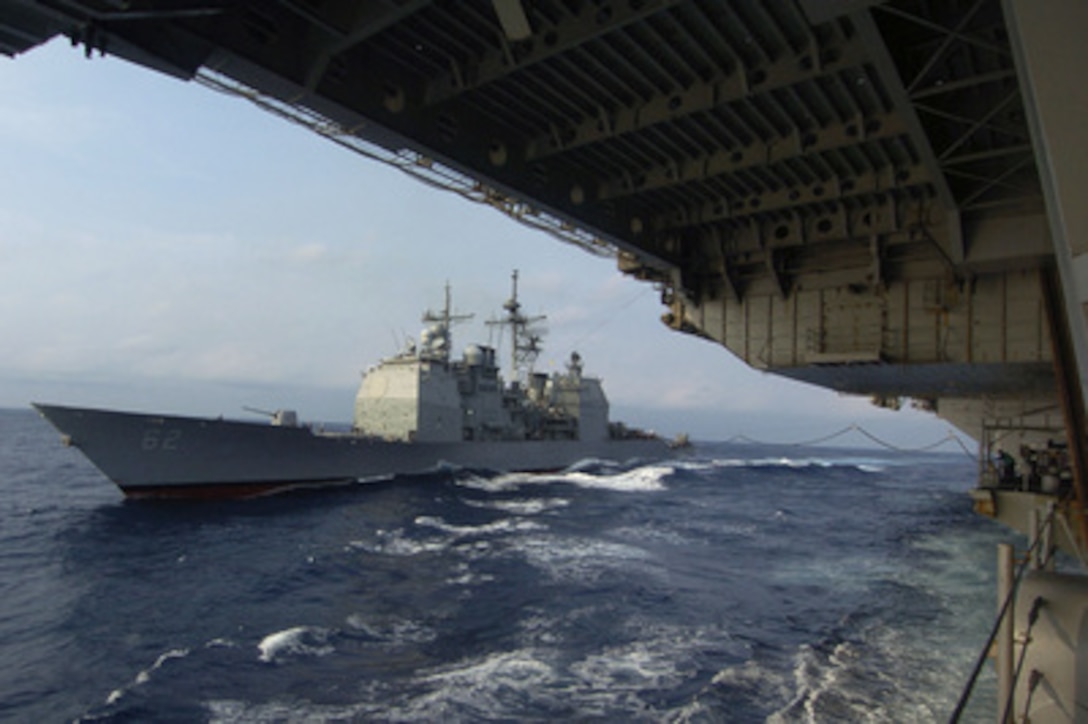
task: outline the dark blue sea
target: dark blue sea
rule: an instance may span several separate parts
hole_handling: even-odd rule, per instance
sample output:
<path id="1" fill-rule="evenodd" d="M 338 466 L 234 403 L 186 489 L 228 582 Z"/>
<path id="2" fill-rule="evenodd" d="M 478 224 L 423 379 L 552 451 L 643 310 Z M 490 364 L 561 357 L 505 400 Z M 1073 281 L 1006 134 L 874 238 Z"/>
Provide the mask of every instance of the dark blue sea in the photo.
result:
<path id="1" fill-rule="evenodd" d="M 647 464 L 589 461 L 559 475 L 484 475 L 460 472 L 237 502 L 126 503 L 114 487 L 31 411 L 0 411 L 0 720 L 18 722 L 267 722 L 436 721 L 927 722 L 947 719 L 993 622 L 995 547 L 1008 534 L 969 510 L 975 465 L 963 452 L 917 454 L 702 443 L 683 459 Z M 990 666 L 965 720 L 992 721 L 996 711 Z"/>

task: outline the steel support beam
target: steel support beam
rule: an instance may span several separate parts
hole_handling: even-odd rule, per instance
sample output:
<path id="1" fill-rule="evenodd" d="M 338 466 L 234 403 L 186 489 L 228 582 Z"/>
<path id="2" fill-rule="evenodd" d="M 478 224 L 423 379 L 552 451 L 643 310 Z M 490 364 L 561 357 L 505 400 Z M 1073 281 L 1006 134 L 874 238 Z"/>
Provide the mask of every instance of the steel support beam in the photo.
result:
<path id="1" fill-rule="evenodd" d="M 580 13 L 563 18 L 553 27 L 535 29 L 535 37 L 514 46 L 510 45 L 504 37 L 500 39 L 502 47 L 490 50 L 480 57 L 454 68 L 431 81 L 424 94 L 426 104 L 437 104 L 451 99 L 465 92 L 502 79 L 528 67 L 585 43 L 603 34 L 612 32 L 675 5 L 680 0 L 647 0 L 639 3 L 618 3 L 614 5 L 586 5 Z"/>
<path id="2" fill-rule="evenodd" d="M 1088 108 L 1088 88 L 1083 79 L 1084 43 L 1088 33 L 1088 4 L 1077 0 L 1053 0 L 1043 3 L 1033 0 L 1003 0 L 1003 7 L 1030 128 L 1051 231 L 1081 387 L 1088 390 L 1088 206 L 1084 202 L 1084 189 L 1088 187 L 1088 145 L 1084 140 L 1084 109 Z"/>
<path id="3" fill-rule="evenodd" d="M 865 141 L 874 142 L 906 135 L 907 131 L 896 114 L 880 114 L 867 118 L 860 118 L 838 126 L 795 133 L 766 141 L 758 141 L 739 149 L 730 150 L 722 149 L 694 158 L 688 158 L 674 164 L 653 166 L 646 169 L 635 178 L 612 179 L 605 182 L 599 190 L 599 200 L 617 199 L 641 192 L 674 187 L 695 181 L 702 181 L 752 168 L 764 168 L 769 165 L 825 151 L 852 148 Z"/>
<path id="4" fill-rule="evenodd" d="M 937 156 L 924 130 L 882 37 L 869 11 L 853 14 L 851 19 L 869 50 L 875 67 L 890 95 L 897 112 L 901 114 L 904 122 L 909 128 L 912 141 L 929 173 L 938 200 L 949 211 L 955 211 L 957 207 L 953 194 L 940 168 Z M 944 252 L 958 264 L 964 259 L 966 251 L 963 241 L 950 235 L 949 243 Z"/>
<path id="5" fill-rule="evenodd" d="M 691 86 L 680 93 L 661 93 L 649 98 L 636 107 L 618 109 L 612 112 L 603 109 L 600 116 L 587 119 L 568 128 L 538 136 L 527 143 L 526 159 L 536 160 L 615 137 L 718 108 L 733 103 L 862 65 L 867 59 L 867 49 L 857 38 L 845 38 L 835 43 L 827 42 L 821 47 L 811 48 L 750 68 L 739 68 L 727 76 Z"/>

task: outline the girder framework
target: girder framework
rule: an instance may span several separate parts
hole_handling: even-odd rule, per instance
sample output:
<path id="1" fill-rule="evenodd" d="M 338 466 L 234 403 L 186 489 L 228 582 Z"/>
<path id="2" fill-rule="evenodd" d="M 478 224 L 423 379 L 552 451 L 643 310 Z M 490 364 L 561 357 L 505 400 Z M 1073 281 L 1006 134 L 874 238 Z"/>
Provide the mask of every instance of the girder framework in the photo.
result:
<path id="1" fill-rule="evenodd" d="M 171 2 L 88 0 L 9 0 L 0 7 L 0 50 L 13 55 L 58 32 L 91 50 L 116 53 L 187 78 L 204 66 L 271 98 L 321 115 L 327 123 L 396 152 L 414 151 L 631 255 L 626 266 L 666 284 L 694 284 L 677 290 L 697 302 L 703 290 L 728 287 L 739 297 L 770 279 L 786 294 L 804 279 L 821 246 L 859 243 L 873 250 L 910 243 L 959 263 L 968 255 L 960 215 L 1036 211 L 1042 203 L 1009 46 L 997 0 L 905 1 L 843 4 L 851 12 L 810 19 L 808 4 L 735 0 L 536 0 L 532 2 L 427 0 L 276 0 L 175 0 Z M 521 13 L 531 33 L 522 39 L 509 38 L 500 16 L 506 5 Z M 880 266 L 882 278 L 900 273 L 895 263 L 875 251 L 862 266 Z"/>
<path id="2" fill-rule="evenodd" d="M 0 3 L 0 51 L 15 55 L 57 33 L 88 51 L 107 52 L 238 93 L 352 148 L 486 203 L 593 251 L 619 254 L 621 270 L 660 284 L 672 326 L 716 339 L 750 362 L 780 371 L 826 363 L 828 355 L 893 363 L 972 364 L 977 344 L 966 340 L 955 359 L 894 343 L 901 330 L 926 326 L 933 309 L 912 306 L 910 289 L 955 288 L 960 299 L 979 299 L 980 279 L 1046 264 L 1045 244 L 1017 237 L 1028 229 L 1039 238 L 1043 199 L 1009 37 L 999 0 L 767 0 L 274 0 L 7 0 Z M 845 317 L 881 325 L 883 332 L 857 351 L 791 341 L 802 353 L 757 358 L 705 320 L 797 304 L 800 295 L 834 301 Z M 943 313 L 976 320 L 979 311 L 945 306 Z M 886 370 L 878 388 L 889 394 L 896 374 Z M 791 372 L 833 386 L 833 375 Z M 970 338 L 974 321 L 959 327 Z"/>

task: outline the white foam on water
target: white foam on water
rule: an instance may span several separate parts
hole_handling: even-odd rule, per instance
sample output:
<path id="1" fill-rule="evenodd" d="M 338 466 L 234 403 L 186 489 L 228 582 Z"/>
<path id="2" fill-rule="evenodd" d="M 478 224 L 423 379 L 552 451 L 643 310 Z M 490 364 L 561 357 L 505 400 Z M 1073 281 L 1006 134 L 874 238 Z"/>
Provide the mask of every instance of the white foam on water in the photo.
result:
<path id="1" fill-rule="evenodd" d="M 690 627 L 658 624 L 637 618 L 626 623 L 626 630 L 636 638 L 624 644 L 602 645 L 570 661 L 561 646 L 547 644 L 544 637 L 533 634 L 536 643 L 477 655 L 416 672 L 410 686 L 395 693 L 385 684 L 362 685 L 358 702 L 328 706 L 307 701 L 275 701 L 255 703 L 233 700 L 207 701 L 210 722 L 296 721 L 300 722 L 368 720 L 373 717 L 385 721 L 462 721 L 572 718 L 576 720 L 591 718 L 658 721 L 687 710 L 688 706 L 672 712 L 658 710 L 655 700 L 698 676 L 701 668 L 695 659 L 706 646 L 730 645 L 725 631 L 715 627 Z M 539 633 L 562 623 L 559 618 L 537 618 L 528 627 Z M 349 624 L 361 629 L 374 627 L 362 615 L 349 616 Z M 378 625 L 387 637 L 395 637 L 401 621 Z"/>
<path id="2" fill-rule="evenodd" d="M 641 691 L 645 689 L 676 688 L 686 677 L 679 668 L 678 660 L 682 660 L 684 654 L 666 642 L 651 639 L 647 641 L 638 641 L 621 646 L 607 648 L 599 653 L 592 654 L 571 665 L 570 670 L 579 677 L 583 686 L 593 691 Z"/>
<path id="3" fill-rule="evenodd" d="M 826 651 L 803 644 L 796 654 L 792 685 L 793 692 L 785 703 L 766 720 L 777 724 L 789 722 L 859 721 L 878 722 L 927 722 L 943 720 L 952 711 L 964 671 L 970 669 L 970 661 L 945 661 L 943 657 L 935 657 L 932 649 L 918 645 L 912 632 L 879 627 L 872 630 L 864 641 L 839 643 Z"/>
<path id="4" fill-rule="evenodd" d="M 662 693 L 673 691 L 702 674 L 701 658 L 708 648 L 719 654 L 723 651 L 748 652 L 748 647 L 732 638 L 725 629 L 717 626 L 687 626 L 657 622 L 636 615 L 623 624 L 631 639 L 626 643 L 602 647 L 586 654 L 567 667 L 572 679 L 567 684 L 570 698 L 577 702 L 580 714 L 605 716 L 618 710 L 662 720 L 678 721 L 687 709 L 686 705 L 671 712 L 657 711 L 655 701 Z"/>
<path id="5" fill-rule="evenodd" d="M 489 557 L 492 555 L 495 545 L 492 541 L 486 540 L 468 540 L 455 544 L 454 549 L 458 555 L 473 560 Z"/>
<path id="6" fill-rule="evenodd" d="M 515 551 L 523 555 L 530 564 L 545 571 L 553 580 L 586 582 L 600 579 L 603 575 L 616 571 L 629 571 L 641 576 L 660 578 L 666 577 L 666 571 L 652 567 L 653 556 L 637 546 L 588 538 L 564 537 L 560 539 L 540 536 L 520 539 L 511 547 Z"/>
<path id="7" fill-rule="evenodd" d="M 894 702 L 882 702 L 887 710 L 896 714 L 900 721 L 928 722 L 945 720 L 952 711 L 966 681 L 966 673 L 971 670 L 977 651 L 956 650 L 947 644 L 963 634 L 958 625 L 953 625 L 953 629 L 942 632 L 925 629 L 921 633 L 884 627 L 872 632 L 872 644 L 887 655 L 894 662 L 896 669 L 896 694 Z M 972 721 L 972 711 L 982 711 L 991 719 L 996 711 L 996 675 L 993 665 L 984 667 L 963 721 Z M 934 656 L 934 650 L 942 650 L 944 655 Z"/>
<path id="8" fill-rule="evenodd" d="M 324 656 L 332 653 L 335 649 L 328 641 L 331 631 L 320 627 L 304 626 L 298 626 L 272 633 L 263 638 L 257 647 L 260 652 L 258 659 L 269 664 L 290 656 Z"/>
<path id="9" fill-rule="evenodd" d="M 709 464 L 708 469 L 745 467 L 751 465 L 751 460 L 744 458 L 716 458 Z"/>
<path id="10" fill-rule="evenodd" d="M 711 685 L 734 689 L 739 689 L 745 692 L 747 697 L 768 704 L 789 701 L 793 696 L 794 691 L 788 678 L 780 672 L 764 666 L 753 660 L 748 660 L 742 665 L 729 667 L 718 672 L 711 681 Z"/>
<path id="11" fill-rule="evenodd" d="M 827 468 L 832 467 L 833 463 L 822 460 L 782 457 L 765 457 L 761 458 L 733 458 L 713 459 L 712 468 L 775 468 L 804 469 L 812 467 Z"/>
<path id="12" fill-rule="evenodd" d="M 842 718 L 814 714 L 813 699 L 832 685 L 833 676 L 824 677 L 810 655 L 813 649 L 805 645 L 796 657 L 794 672 L 788 672 L 751 659 L 742 664 L 728 667 L 715 674 L 710 683 L 677 718 L 682 721 L 712 721 L 721 717 L 721 710 L 715 704 L 715 699 L 734 698 L 751 702 L 757 709 L 772 710 L 764 721 L 774 724 L 801 722 L 812 723 L 838 721 L 869 721 L 867 715 Z M 713 690 L 719 690 L 719 695 L 713 696 Z"/>
<path id="13" fill-rule="evenodd" d="M 362 633 L 377 642 L 399 645 L 428 643 L 434 641 L 437 637 L 437 632 L 433 629 L 413 621 L 400 619 L 388 620 L 376 620 L 359 613 L 353 613 L 347 617 L 346 622 L 351 629 Z"/>
<path id="14" fill-rule="evenodd" d="M 823 459 L 809 458 L 799 458 L 781 457 L 756 460 L 752 462 L 753 466 L 760 467 L 782 467 L 798 469 L 803 469 L 814 467 L 825 469 L 833 467 L 834 463 Z"/>
<path id="15" fill-rule="evenodd" d="M 729 467 L 732 461 L 712 460 L 679 460 L 672 463 L 676 469 L 694 472 L 712 471 L 720 467 Z"/>
<path id="16" fill-rule="evenodd" d="M 268 702 L 256 703 L 234 700 L 214 700 L 202 703 L 209 713 L 208 721 L 217 724 L 265 724 L 269 722 L 308 722 L 316 724 L 320 722 L 346 722 L 364 720 L 381 713 L 382 708 L 365 702 L 345 705 L 323 705 L 310 702 Z"/>
<path id="17" fill-rule="evenodd" d="M 563 641 L 563 636 L 559 631 L 568 616 L 558 617 L 540 614 L 527 616 L 517 622 L 519 633 L 519 640 L 526 646 L 536 646 L 555 647 Z"/>
<path id="18" fill-rule="evenodd" d="M 794 677 L 795 687 L 794 697 L 783 709 L 771 715 L 769 722 L 794 721 L 803 711 L 803 720 L 815 722 L 823 709 L 830 704 L 846 721 L 846 714 L 852 710 L 855 715 L 851 720 L 861 720 L 861 715 L 866 713 L 865 707 L 855 709 L 850 704 L 850 697 L 840 690 L 838 684 L 843 664 L 843 659 L 849 656 L 849 644 L 841 643 L 834 647 L 833 653 L 829 655 L 818 654 L 811 646 L 803 645 L 795 659 Z"/>
<path id="19" fill-rule="evenodd" d="M 479 574 L 469 572 L 445 579 L 446 584 L 454 586 L 462 586 L 469 587 L 496 580 L 495 576 L 488 574 Z"/>
<path id="20" fill-rule="evenodd" d="M 464 487 L 490 492 L 501 492 L 518 489 L 525 485 L 552 482 L 554 479 L 546 475 L 539 475 L 527 473 L 507 473 L 489 477 L 472 476 L 458 479 L 457 484 Z"/>
<path id="21" fill-rule="evenodd" d="M 372 553 L 401 557 L 409 557 L 427 553 L 435 553 L 443 551 L 449 547 L 451 539 L 429 540 L 420 541 L 407 537 L 403 529 L 399 528 L 391 530 L 378 529 L 374 532 L 378 540 L 374 541 L 355 540 L 351 541 L 345 547 L 349 549 L 357 549 Z"/>
<path id="22" fill-rule="evenodd" d="M 516 519 L 502 519 L 478 525 L 457 525 L 448 523 L 438 516 L 419 516 L 413 521 L 417 526 L 433 528 L 450 534 L 455 538 L 483 535 L 491 535 L 546 530 L 548 526 L 533 521 Z"/>
<path id="23" fill-rule="evenodd" d="M 544 512 L 568 507 L 572 501 L 562 498 L 552 499 L 504 500 L 485 500 L 479 501 L 467 499 L 462 501 L 472 507 L 496 510 L 516 515 L 527 516 L 537 515 Z"/>
<path id="24" fill-rule="evenodd" d="M 560 678 L 554 667 L 546 661 L 541 653 L 533 649 L 523 649 L 506 652 L 499 652 L 441 667 L 418 678 L 416 683 L 430 690 L 385 713 L 388 719 L 418 721 L 465 720 L 510 717 L 511 699 L 532 699 L 537 705 L 560 702 L 555 688 Z"/>
<path id="25" fill-rule="evenodd" d="M 238 722 L 260 724 L 270 721 L 295 722 L 368 721 L 373 718 L 382 721 L 471 721 L 493 719 L 517 719 L 511 712 L 527 701 L 561 710 L 565 703 L 556 687 L 558 676 L 554 668 L 535 650 L 526 649 L 497 653 L 469 659 L 421 672 L 413 682 L 412 691 L 396 697 L 381 684 L 361 685 L 361 701 L 346 704 L 328 705 L 305 701 L 250 702 L 235 700 L 215 700 L 204 703 L 211 722 Z"/>
<path id="26" fill-rule="evenodd" d="M 866 473 L 883 473 L 892 462 L 874 458 L 834 458 L 830 459 L 809 457 L 799 458 L 782 457 L 743 458 L 717 458 L 707 463 L 685 463 L 684 467 L 691 470 L 702 471 L 723 468 L 771 468 L 804 469 L 813 468 L 826 469 L 838 467 L 853 468 Z"/>
<path id="27" fill-rule="evenodd" d="M 584 488 L 610 490 L 620 492 L 652 492 L 665 490 L 664 478 L 676 472 L 674 467 L 665 465 L 648 465 L 620 473 L 612 474 L 594 474 L 577 471 L 563 474 L 555 478 L 556 481 L 572 483 Z"/>
<path id="28" fill-rule="evenodd" d="M 424 683 L 437 683 L 447 686 L 451 684 L 471 688 L 492 687 L 501 681 L 506 685 L 513 684 L 515 688 L 530 687 L 555 681 L 556 673 L 553 667 L 539 658 L 537 652 L 531 648 L 506 652 L 496 652 L 475 660 L 463 661 L 425 675 L 418 680 Z"/>
<path id="29" fill-rule="evenodd" d="M 584 458 L 566 467 L 563 473 L 576 472 L 582 472 L 598 468 L 603 468 L 610 465 L 615 465 L 612 461 L 605 460 L 600 458 Z"/>
<path id="30" fill-rule="evenodd" d="M 575 466 L 562 473 L 554 474 L 535 474 L 517 473 L 500 475 L 490 478 L 472 477 L 458 481 L 461 485 L 490 492 L 500 492 L 518 489 L 531 485 L 548 485 L 558 483 L 573 484 L 583 488 L 612 490 L 619 492 L 653 492 L 665 489 L 664 478 L 675 472 L 676 468 L 671 465 L 651 464 L 616 473 L 598 473 L 588 472 Z M 591 461 L 582 467 L 591 467 L 598 464 Z"/>
<path id="31" fill-rule="evenodd" d="M 465 586 L 471 586 L 496 580 L 496 576 L 489 574 L 477 573 L 471 570 L 469 563 L 461 562 L 454 566 L 454 574 L 446 579 L 446 583 L 450 585 Z"/>
<path id="32" fill-rule="evenodd" d="M 190 650 L 186 648 L 179 648 L 170 650 L 160 655 L 156 660 L 151 667 L 140 672 L 134 681 L 139 684 L 145 683 L 149 680 L 152 673 L 162 667 L 168 660 L 184 658 L 189 655 Z"/>
<path id="33" fill-rule="evenodd" d="M 169 650 L 158 656 L 151 666 L 138 672 L 131 683 L 123 687 L 111 691 L 106 700 L 106 704 L 113 704 L 123 697 L 127 692 L 133 688 L 147 683 L 154 672 L 158 670 L 167 662 L 173 659 L 184 658 L 190 654 L 190 648 L 178 648 Z"/>

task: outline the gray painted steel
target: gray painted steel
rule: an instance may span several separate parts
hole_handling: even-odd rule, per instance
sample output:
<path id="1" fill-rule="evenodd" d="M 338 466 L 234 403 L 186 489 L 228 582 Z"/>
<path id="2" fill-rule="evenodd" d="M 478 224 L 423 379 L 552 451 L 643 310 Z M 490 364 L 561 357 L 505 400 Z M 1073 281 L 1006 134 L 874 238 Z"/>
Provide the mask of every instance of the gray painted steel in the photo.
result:
<path id="1" fill-rule="evenodd" d="M 316 432 L 307 427 L 289 427 L 249 422 L 149 414 L 34 404 L 40 413 L 127 495 L 181 497 L 189 487 L 198 495 L 231 495 L 232 488 L 245 495 L 283 487 L 317 485 L 427 472 L 448 465 L 499 471 L 537 471 L 561 469 L 588 457 L 624 461 L 634 458 L 659 458 L 669 455 L 668 445 L 660 439 L 635 439 L 592 442 L 575 440 L 460 442 L 452 443 L 392 442 L 360 435 Z"/>
<path id="2" fill-rule="evenodd" d="M 471 345 L 460 362 L 450 359 L 450 326 L 466 316 L 453 314 L 448 284 L 442 312 L 424 312 L 425 327 L 418 342 L 367 371 L 357 395 L 354 425 L 350 433 L 329 433 L 298 425 L 294 410 L 271 412 L 272 424 L 147 414 L 36 404 L 36 409 L 128 495 L 148 497 L 243 497 L 286 487 L 320 485 L 432 471 L 443 464 L 499 471 L 535 471 L 560 469 L 587 458 L 618 460 L 663 456 L 670 448 L 656 436 L 609 422 L 607 401 L 599 379 L 582 376 L 581 356 L 573 352 L 565 373 L 521 375 L 518 364 L 530 364 L 540 351 L 539 334 L 532 326 L 544 318 L 521 315 L 514 271 L 511 298 L 504 305 L 506 318 L 491 323 L 510 326 L 513 355 L 512 383 L 504 383 L 492 348 Z"/>

